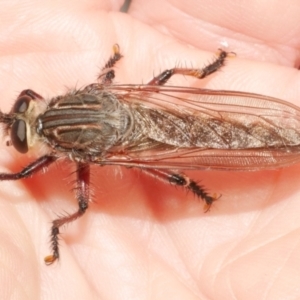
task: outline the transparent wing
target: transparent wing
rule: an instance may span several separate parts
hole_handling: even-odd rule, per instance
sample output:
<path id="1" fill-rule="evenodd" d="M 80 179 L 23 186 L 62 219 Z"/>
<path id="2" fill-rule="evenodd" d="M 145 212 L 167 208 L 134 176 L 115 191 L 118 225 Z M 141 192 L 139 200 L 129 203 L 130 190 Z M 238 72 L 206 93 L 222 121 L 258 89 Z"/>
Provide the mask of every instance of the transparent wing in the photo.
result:
<path id="1" fill-rule="evenodd" d="M 148 168 L 202 169 L 224 169 L 247 170 L 269 169 L 281 167 L 299 162 L 300 158 L 300 110 L 297 106 L 281 100 L 256 94 L 230 91 L 198 89 L 181 87 L 136 85 L 113 85 L 106 88 L 111 92 L 115 93 L 121 101 L 142 105 L 149 108 L 166 111 L 176 115 L 191 116 L 207 120 L 205 124 L 223 143 L 216 144 L 213 140 L 209 142 L 209 136 L 203 136 L 203 140 L 206 140 L 205 145 L 200 147 L 171 147 L 167 145 L 143 145 L 125 153 L 108 155 L 100 164 L 132 166 Z M 242 130 L 243 134 L 235 137 L 236 132 Z"/>

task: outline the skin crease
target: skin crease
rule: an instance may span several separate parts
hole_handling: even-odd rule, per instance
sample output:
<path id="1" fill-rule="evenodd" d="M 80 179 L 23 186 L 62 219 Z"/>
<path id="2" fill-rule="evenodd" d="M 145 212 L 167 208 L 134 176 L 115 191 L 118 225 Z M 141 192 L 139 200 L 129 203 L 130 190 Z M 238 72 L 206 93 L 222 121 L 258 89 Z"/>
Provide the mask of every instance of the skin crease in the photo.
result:
<path id="1" fill-rule="evenodd" d="M 76 210 L 76 201 L 72 193 L 74 177 L 72 164 L 60 162 L 50 167 L 48 172 L 20 182 L 0 182 L 0 260 L 2 272 L 0 273 L 1 299 L 72 299 L 76 295 L 77 299 L 259 299 L 299 299 L 300 235 L 299 164 L 281 170 L 250 172 L 186 172 L 194 179 L 200 181 L 210 192 L 223 194 L 207 214 L 203 212 L 202 203 L 189 193 L 162 183 L 138 171 L 109 167 L 92 167 L 93 202 L 84 217 L 61 230 L 61 261 L 46 267 L 42 259 L 50 253 L 49 242 L 50 221 L 58 216 Z M 47 99 L 67 91 L 67 87 L 79 87 L 94 82 L 101 67 L 112 53 L 112 45 L 118 43 L 124 56 L 116 68 L 116 83 L 145 83 L 161 71 L 178 65 L 200 67 L 211 61 L 217 49 L 229 44 L 228 50 L 237 53 L 236 57 L 228 60 L 223 70 L 201 81 L 176 76 L 169 84 L 252 92 L 284 99 L 296 105 L 300 105 L 300 78 L 298 69 L 300 36 L 299 21 L 300 5 L 298 1 L 261 1 L 252 3 L 237 1 L 209 1 L 189 0 L 183 8 L 182 1 L 134 1 L 127 15 L 116 12 L 120 4 L 97 1 L 8 1 L 1 3 L 0 32 L 1 49 L 0 64 L 1 109 L 7 113 L 22 89 L 31 88 Z M 2 144 L 0 162 L 2 172 L 15 172 L 34 160 L 35 154 L 22 155 Z"/>

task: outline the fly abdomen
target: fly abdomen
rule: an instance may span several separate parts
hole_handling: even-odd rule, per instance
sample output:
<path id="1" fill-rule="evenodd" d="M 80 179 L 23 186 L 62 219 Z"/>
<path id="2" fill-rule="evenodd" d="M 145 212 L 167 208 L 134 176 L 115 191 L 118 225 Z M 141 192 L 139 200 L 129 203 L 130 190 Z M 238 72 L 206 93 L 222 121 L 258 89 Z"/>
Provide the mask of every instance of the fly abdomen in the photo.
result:
<path id="1" fill-rule="evenodd" d="M 296 124 L 292 124 L 288 127 L 280 126 L 285 118 L 266 116 L 225 112 L 218 112 L 217 116 L 207 114 L 200 112 L 196 114 L 180 113 L 170 110 L 149 109 L 141 106 L 137 110 L 136 117 L 143 127 L 148 126 L 147 134 L 148 138 L 154 141 L 168 145 L 181 148 L 187 148 L 196 147 L 204 149 L 253 149 L 274 148 L 274 149 L 295 147 L 299 148 L 300 144 L 299 120 L 295 119 Z"/>

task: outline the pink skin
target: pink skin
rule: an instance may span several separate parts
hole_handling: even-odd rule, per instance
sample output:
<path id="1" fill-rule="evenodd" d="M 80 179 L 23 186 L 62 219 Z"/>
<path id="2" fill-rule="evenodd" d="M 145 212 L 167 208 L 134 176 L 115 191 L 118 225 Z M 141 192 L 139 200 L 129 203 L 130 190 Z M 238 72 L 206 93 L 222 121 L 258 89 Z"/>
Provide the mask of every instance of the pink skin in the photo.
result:
<path id="1" fill-rule="evenodd" d="M 295 165 L 281 170 L 237 173 L 227 172 L 187 172 L 191 177 L 199 181 L 211 191 L 223 194 L 208 213 L 204 214 L 201 201 L 181 190 L 164 184 L 137 171 L 108 167 L 92 167 L 93 202 L 83 218 L 62 229 L 61 242 L 61 260 L 50 267 L 43 263 L 44 256 L 50 254 L 49 241 L 50 222 L 57 215 L 76 210 L 76 202 L 72 193 L 73 170 L 70 163 L 58 163 L 49 168 L 49 173 L 17 182 L 0 182 L 1 207 L 0 226 L 1 252 L 0 299 L 90 299 L 94 298 L 109 299 L 274 299 L 299 299 L 300 263 L 300 225 L 299 166 Z M 175 84 L 252 92 L 277 97 L 300 106 L 300 75 L 296 68 L 299 64 L 300 31 L 299 27 L 300 3 L 293 1 L 259 1 L 251 2 L 213 0 L 165 1 L 134 1 L 128 15 L 117 13 L 118 6 L 95 1 L 3 1 L 0 12 L 0 35 L 1 45 L 0 70 L 1 110 L 8 112 L 19 92 L 28 87 L 47 98 L 65 92 L 68 87 L 80 87 L 94 81 L 100 69 L 112 52 L 112 45 L 118 43 L 124 56 L 116 68 L 116 83 L 145 83 L 162 70 L 176 66 L 203 66 L 212 59 L 213 53 L 227 42 L 230 50 L 238 54 L 219 72 L 202 81 L 191 80 L 178 76 L 169 83 Z M 0 163 L 2 173 L 17 171 L 35 158 L 20 154 L 2 144 Z"/>

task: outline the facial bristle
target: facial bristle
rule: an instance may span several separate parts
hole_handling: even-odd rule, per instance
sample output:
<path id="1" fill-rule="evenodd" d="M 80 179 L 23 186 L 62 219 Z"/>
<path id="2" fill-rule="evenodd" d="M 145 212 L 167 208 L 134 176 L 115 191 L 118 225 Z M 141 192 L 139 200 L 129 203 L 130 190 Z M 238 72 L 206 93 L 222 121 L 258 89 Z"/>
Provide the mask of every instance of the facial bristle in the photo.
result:
<path id="1" fill-rule="evenodd" d="M 0 111 L 0 123 L 11 124 L 13 120 L 13 118 L 11 114 L 6 114 Z"/>

